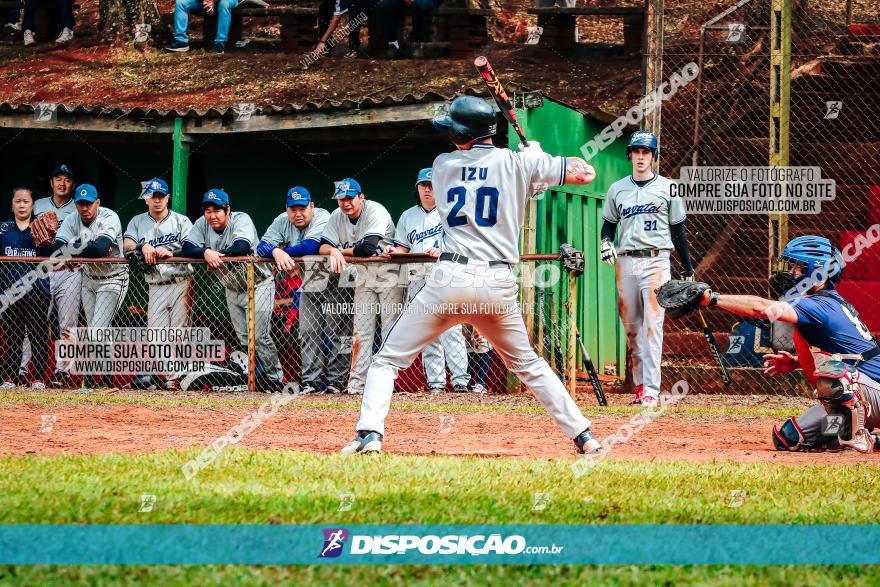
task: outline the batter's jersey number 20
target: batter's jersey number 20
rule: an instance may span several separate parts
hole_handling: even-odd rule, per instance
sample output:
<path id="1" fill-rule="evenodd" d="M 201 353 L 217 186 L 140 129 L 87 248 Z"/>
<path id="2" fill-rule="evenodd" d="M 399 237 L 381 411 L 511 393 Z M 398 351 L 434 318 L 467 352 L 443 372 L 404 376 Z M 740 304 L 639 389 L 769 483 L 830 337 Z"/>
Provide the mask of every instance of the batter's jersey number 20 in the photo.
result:
<path id="1" fill-rule="evenodd" d="M 474 219 L 477 225 L 484 227 L 494 226 L 497 222 L 497 207 L 499 199 L 499 192 L 496 187 L 482 186 L 475 191 L 476 198 Z M 447 193 L 447 203 L 455 203 L 447 216 L 448 227 L 454 227 L 468 224 L 468 218 L 460 212 L 467 202 L 468 192 L 466 186 L 458 186 L 449 189 Z"/>

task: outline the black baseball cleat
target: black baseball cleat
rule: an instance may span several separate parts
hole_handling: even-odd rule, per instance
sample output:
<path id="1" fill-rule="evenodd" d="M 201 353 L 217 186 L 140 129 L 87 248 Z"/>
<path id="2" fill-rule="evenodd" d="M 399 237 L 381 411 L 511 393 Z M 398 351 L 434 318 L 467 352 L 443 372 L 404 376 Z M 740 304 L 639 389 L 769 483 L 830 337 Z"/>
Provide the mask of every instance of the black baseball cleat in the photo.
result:
<path id="1" fill-rule="evenodd" d="M 602 448 L 600 443 L 594 436 L 590 429 L 588 427 L 574 439 L 575 444 L 577 445 L 578 449 L 581 454 L 597 454 Z"/>

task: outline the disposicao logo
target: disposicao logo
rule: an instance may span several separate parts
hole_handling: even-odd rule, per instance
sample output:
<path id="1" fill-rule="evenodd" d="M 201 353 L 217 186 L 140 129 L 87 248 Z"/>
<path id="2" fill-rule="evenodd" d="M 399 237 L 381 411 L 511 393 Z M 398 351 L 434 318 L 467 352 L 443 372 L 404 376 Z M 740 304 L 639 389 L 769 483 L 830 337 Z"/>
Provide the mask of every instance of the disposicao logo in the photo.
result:
<path id="1" fill-rule="evenodd" d="M 324 537 L 323 548 L 319 554 L 319 558 L 333 558 L 338 557 L 342 554 L 344 545 L 349 536 L 348 530 L 341 528 L 322 529 Z"/>

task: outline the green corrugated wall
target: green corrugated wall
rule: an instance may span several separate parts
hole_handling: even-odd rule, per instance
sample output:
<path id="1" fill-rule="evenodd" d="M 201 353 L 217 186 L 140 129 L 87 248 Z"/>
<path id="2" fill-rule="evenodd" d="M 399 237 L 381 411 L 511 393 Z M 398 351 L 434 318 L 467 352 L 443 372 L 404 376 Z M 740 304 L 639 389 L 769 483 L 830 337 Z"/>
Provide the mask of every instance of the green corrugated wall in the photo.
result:
<path id="1" fill-rule="evenodd" d="M 602 205 L 609 186 L 632 171 L 625 154 L 626 143 L 624 135 L 589 161 L 596 170 L 597 179 L 588 186 L 569 186 L 548 190 L 537 206 L 536 239 L 537 253 L 557 253 L 561 244 L 567 242 L 584 251 L 586 260 L 586 273 L 578 279 L 577 302 L 577 323 L 591 357 L 601 374 L 605 362 L 618 365 L 618 374 L 622 374 L 625 355 L 625 339 L 618 316 L 614 269 L 601 263 L 598 253 L 599 233 L 602 222 Z M 554 155 L 581 156 L 580 147 L 604 128 L 604 124 L 563 105 L 545 98 L 542 107 L 516 111 L 526 137 L 539 142 L 545 151 Z M 567 329 L 568 317 L 562 303 L 568 298 L 568 281 L 564 278 L 554 290 L 556 321 L 562 327 Z M 520 142 L 514 130 L 509 128 L 509 142 L 514 147 Z"/>

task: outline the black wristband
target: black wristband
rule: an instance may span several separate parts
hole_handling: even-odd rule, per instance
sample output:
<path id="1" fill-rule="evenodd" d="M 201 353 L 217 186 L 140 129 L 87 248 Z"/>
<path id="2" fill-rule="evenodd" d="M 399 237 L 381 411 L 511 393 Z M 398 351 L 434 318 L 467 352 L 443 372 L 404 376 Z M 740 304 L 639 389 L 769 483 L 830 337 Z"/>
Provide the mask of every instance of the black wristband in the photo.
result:
<path id="1" fill-rule="evenodd" d="M 720 295 L 718 292 L 712 291 L 711 290 L 710 300 L 708 306 L 709 307 L 713 307 L 717 305 L 719 300 Z"/>

